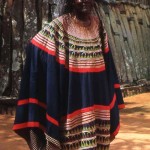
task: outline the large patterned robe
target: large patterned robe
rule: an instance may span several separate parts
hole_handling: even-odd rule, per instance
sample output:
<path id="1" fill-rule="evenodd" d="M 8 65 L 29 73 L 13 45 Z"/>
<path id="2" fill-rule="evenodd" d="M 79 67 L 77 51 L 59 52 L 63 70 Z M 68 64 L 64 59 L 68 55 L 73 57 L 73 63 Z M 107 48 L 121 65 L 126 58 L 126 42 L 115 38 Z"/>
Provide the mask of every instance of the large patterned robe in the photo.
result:
<path id="1" fill-rule="evenodd" d="M 124 103 L 122 97 L 120 88 L 110 48 L 109 47 L 107 35 L 104 29 L 103 37 L 100 37 L 99 30 L 99 21 L 95 16 L 91 17 L 91 24 L 86 27 L 79 23 L 77 19 L 67 14 L 55 19 L 44 27 L 31 41 L 26 50 L 27 54 L 20 90 L 20 94 L 18 99 L 16 116 L 13 130 L 26 139 L 29 145 L 30 149 L 40 150 L 49 149 L 53 150 L 57 149 L 68 150 L 75 150 L 79 149 L 92 150 L 104 150 L 109 149 L 110 140 L 110 136 L 114 136 L 118 133 L 120 125 L 119 122 L 119 109 L 124 108 Z"/>

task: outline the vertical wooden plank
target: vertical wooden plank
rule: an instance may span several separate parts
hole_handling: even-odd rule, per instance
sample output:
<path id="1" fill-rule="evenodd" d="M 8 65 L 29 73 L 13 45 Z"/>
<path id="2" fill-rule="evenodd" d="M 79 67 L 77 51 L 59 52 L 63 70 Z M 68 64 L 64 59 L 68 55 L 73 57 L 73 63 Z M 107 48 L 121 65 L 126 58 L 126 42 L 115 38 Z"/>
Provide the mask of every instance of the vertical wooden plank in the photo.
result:
<path id="1" fill-rule="evenodd" d="M 123 22 L 122 24 L 121 14 L 125 14 L 126 13 L 124 7 L 124 5 L 123 4 L 119 4 L 121 5 L 117 6 L 115 10 L 117 14 L 117 16 L 119 20 L 121 26 L 122 32 L 124 38 L 127 39 L 127 35 Z"/>
<path id="2" fill-rule="evenodd" d="M 147 15 L 147 9 L 145 9 L 143 10 L 144 14 L 143 13 L 147 26 L 150 26 L 150 22 L 149 19 Z"/>
<path id="3" fill-rule="evenodd" d="M 134 49 L 133 42 L 133 41 L 129 26 L 128 21 L 126 15 L 126 13 L 121 13 L 121 17 L 122 23 L 126 32 L 127 36 L 127 40 L 126 38 L 127 41 L 125 41 L 125 44 L 127 48 L 127 52 L 129 57 L 129 61 L 132 65 L 131 64 L 132 68 L 131 66 L 132 70 L 131 69 L 133 80 L 136 80 L 137 78 L 137 74 L 136 76 L 137 72 L 133 69 L 135 68 L 134 60 L 135 62 L 132 52 L 133 47 Z"/>
<path id="4" fill-rule="evenodd" d="M 4 1 L 0 0 L 0 62 L 2 58 L 1 58 L 2 44 L 3 44 L 2 37 L 2 20 L 3 8 L 2 10 L 3 6 L 3 3 L 2 2 Z"/>
<path id="5" fill-rule="evenodd" d="M 12 50 L 12 33 L 11 18 L 11 14 L 10 16 L 11 9 L 8 4 L 7 1 L 2 1 L 2 14 L 3 18 L 2 23 L 2 39 L 3 43 L 1 49 L 1 54 L 0 71 L 0 95 L 10 95 L 11 93 L 11 79 L 12 73 L 11 75 L 11 70 Z"/>
<path id="6" fill-rule="evenodd" d="M 23 60 L 22 61 L 22 56 L 23 46 L 22 48 L 23 40 L 23 31 L 24 27 L 23 8 L 23 0 L 15 0 L 13 5 L 12 12 L 12 27 L 13 45 L 12 62 L 12 95 L 14 96 L 18 96 L 18 92 L 20 84 L 22 68 Z"/>
<path id="7" fill-rule="evenodd" d="M 150 8 L 149 8 L 147 9 L 146 10 L 147 16 L 149 20 L 150 23 Z"/>
<path id="8" fill-rule="evenodd" d="M 134 80 L 138 80 L 136 79 L 140 77 L 139 76 L 138 73 L 139 75 L 139 70 L 136 57 L 134 56 L 136 56 L 135 51 L 135 47 L 132 33 L 131 32 L 131 26 L 128 20 L 128 19 L 130 16 L 128 9 L 129 6 L 127 5 L 125 5 L 126 14 L 122 14 L 122 20 L 126 29 L 126 31 L 128 38 L 128 42 L 130 50 L 131 56 L 133 59 L 134 71 L 135 73 Z"/>
<path id="9" fill-rule="evenodd" d="M 138 15 L 137 16 L 138 21 L 139 25 L 139 26 L 141 29 L 142 36 L 141 40 L 143 44 L 143 48 L 144 54 L 146 49 L 145 45 L 146 47 L 145 42 L 146 39 L 144 38 L 146 38 L 143 33 L 145 33 L 145 31 L 143 27 L 143 19 L 141 11 L 141 8 L 137 6 L 136 8 L 135 6 L 135 11 L 136 11 Z"/>
<path id="10" fill-rule="evenodd" d="M 23 7 L 24 13 L 24 27 L 23 42 L 23 47 L 26 47 L 28 41 L 38 32 L 37 25 L 37 21 L 36 6 L 36 0 L 24 0 L 24 9 Z"/>
<path id="11" fill-rule="evenodd" d="M 140 25 L 138 20 L 139 12 L 141 16 L 141 13 L 138 11 L 140 9 L 136 8 L 140 6 L 136 6 L 134 9 L 135 13 L 134 15 L 135 21 L 135 25 L 137 32 L 137 36 L 140 47 L 140 54 L 139 54 L 141 57 L 140 56 L 141 60 L 140 64 L 141 62 L 141 68 L 142 66 L 141 71 L 142 69 L 143 78 L 146 78 L 147 70 L 148 69 L 144 69 L 148 67 L 147 58 L 144 48 L 144 38 L 142 34 L 141 25 Z"/>
<path id="12" fill-rule="evenodd" d="M 141 24 L 142 33 L 144 41 L 143 40 L 144 44 L 144 50 L 147 57 L 146 58 L 148 66 L 146 67 L 144 67 L 147 75 L 147 79 L 149 76 L 149 72 L 150 74 L 149 70 L 150 58 L 149 60 L 150 55 L 149 48 L 149 38 L 148 40 L 149 31 L 147 25 L 145 17 L 144 19 L 145 14 L 144 16 L 144 10 L 143 9 L 139 9 L 140 14 L 141 12 L 142 20 L 142 26 Z"/>
<path id="13" fill-rule="evenodd" d="M 35 3 L 35 7 L 37 18 L 37 31 L 40 31 L 42 27 L 42 10 L 43 0 L 36 0 Z"/>
<path id="14" fill-rule="evenodd" d="M 121 15 L 119 10 L 117 6 L 115 9 L 115 10 L 119 20 L 121 28 L 120 27 L 121 37 L 121 41 L 122 49 L 123 57 L 125 62 L 127 75 L 127 79 L 126 82 L 131 82 L 129 83 L 133 82 L 134 77 L 133 70 L 134 70 L 133 67 L 134 69 L 133 62 L 133 58 L 131 57 L 131 53 L 130 53 L 128 44 L 127 39 L 127 35 L 124 25 L 122 21 Z"/>
<path id="15" fill-rule="evenodd" d="M 145 15 L 146 23 L 147 23 L 147 28 L 146 28 L 146 31 L 147 31 L 147 40 L 148 40 L 147 54 L 148 53 L 148 56 L 147 59 L 148 61 L 147 62 L 148 62 L 147 70 L 148 70 L 147 77 L 148 80 L 150 80 L 150 59 L 149 58 L 150 58 L 150 42 L 149 42 L 149 39 L 150 39 L 150 8 L 146 10 L 144 10 L 144 15 Z M 147 12 L 149 12 L 149 14 Z M 148 11 L 147 11 L 148 10 Z"/>
<path id="16" fill-rule="evenodd" d="M 121 23 L 119 19 L 115 10 L 117 8 L 113 7 L 112 6 L 112 11 L 116 25 L 115 26 L 118 32 L 118 39 L 116 39 L 116 44 L 119 44 L 120 42 L 120 46 L 118 50 L 117 48 L 118 58 L 115 59 L 117 59 L 121 62 L 120 64 L 121 76 L 121 80 L 122 82 L 126 82 L 128 81 L 128 77 L 127 75 L 129 70 L 127 68 L 126 57 L 124 56 L 125 52 L 125 47 L 124 43 L 123 34 L 121 28 L 121 24 L 119 23 Z M 112 20 L 112 17 L 111 18 Z"/>
<path id="17" fill-rule="evenodd" d="M 48 1 L 49 0 L 45 0 L 44 2 L 43 0 L 42 7 L 42 28 L 46 23 L 47 25 L 47 23 L 49 20 L 49 13 L 50 9 L 49 11 L 49 5 L 50 5 Z M 51 15 L 51 14 L 50 13 L 50 15 Z"/>
<path id="18" fill-rule="evenodd" d="M 138 26 L 136 26 L 136 22 L 135 19 L 136 21 L 135 17 L 136 13 L 133 8 L 135 8 L 131 6 L 129 7 L 128 8 L 128 9 L 131 19 L 129 22 L 130 23 L 131 31 L 134 43 L 135 50 L 134 48 L 136 62 L 137 66 L 138 74 L 138 79 L 144 78 L 144 71 L 142 65 L 142 60 L 140 48 L 140 43 L 138 39 L 138 35 L 139 31 Z"/>

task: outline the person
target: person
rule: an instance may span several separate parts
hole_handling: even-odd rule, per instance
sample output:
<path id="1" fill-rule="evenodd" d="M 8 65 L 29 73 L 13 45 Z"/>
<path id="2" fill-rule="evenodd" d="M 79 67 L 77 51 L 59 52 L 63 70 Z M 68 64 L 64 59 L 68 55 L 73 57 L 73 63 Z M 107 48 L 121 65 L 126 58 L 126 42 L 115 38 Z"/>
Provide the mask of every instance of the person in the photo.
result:
<path id="1" fill-rule="evenodd" d="M 30 149 L 37 150 L 83 150 L 108 150 L 110 143 L 118 133 L 119 129 L 119 109 L 124 108 L 124 104 L 116 71 L 108 41 L 107 34 L 101 22 L 93 12 L 95 0 L 68 0 L 66 8 L 71 11 L 55 19 L 49 23 L 38 33 L 33 38 L 27 47 L 26 52 L 27 52 L 26 61 L 22 78 L 19 98 L 17 104 L 16 118 L 14 123 L 13 130 L 27 141 Z"/>

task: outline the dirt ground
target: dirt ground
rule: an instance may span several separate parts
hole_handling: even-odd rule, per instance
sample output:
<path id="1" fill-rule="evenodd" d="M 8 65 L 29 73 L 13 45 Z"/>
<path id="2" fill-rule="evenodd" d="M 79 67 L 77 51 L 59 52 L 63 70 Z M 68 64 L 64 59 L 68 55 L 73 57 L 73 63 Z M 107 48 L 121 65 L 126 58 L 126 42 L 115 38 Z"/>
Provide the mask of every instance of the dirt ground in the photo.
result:
<path id="1" fill-rule="evenodd" d="M 127 109 L 122 110 L 121 113 L 121 128 L 119 133 L 116 137 L 116 139 L 112 142 L 110 150 L 150 150 L 150 93 L 143 93 L 145 94 L 141 94 L 134 96 L 125 98 L 126 108 Z M 18 136 L 11 130 L 13 124 L 14 118 L 13 116 L 5 115 L 0 115 L 0 150 L 29 150 L 24 140 L 23 140 Z"/>

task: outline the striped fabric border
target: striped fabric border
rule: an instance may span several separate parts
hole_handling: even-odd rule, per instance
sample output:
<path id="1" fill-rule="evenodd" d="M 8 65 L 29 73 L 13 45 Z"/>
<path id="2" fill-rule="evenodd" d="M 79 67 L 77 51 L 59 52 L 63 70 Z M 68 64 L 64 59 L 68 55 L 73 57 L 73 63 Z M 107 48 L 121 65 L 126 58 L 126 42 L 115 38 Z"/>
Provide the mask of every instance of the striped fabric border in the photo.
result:
<path id="1" fill-rule="evenodd" d="M 71 117 L 67 117 L 67 120 L 64 120 L 64 123 L 62 120 L 62 124 L 64 125 L 62 125 L 65 130 L 70 130 L 81 125 L 82 124 L 86 124 L 94 121 L 95 120 L 99 120 L 97 119 L 104 120 L 110 120 L 110 110 L 102 110 L 92 107 L 94 108 L 88 108 L 80 110 L 81 111 L 83 111 L 80 114 L 76 112 L 77 113 L 71 114 Z"/>
<path id="2" fill-rule="evenodd" d="M 26 128 L 33 127 L 37 127 L 43 130 L 44 132 L 46 130 L 45 127 L 38 122 L 23 122 L 25 123 L 15 124 L 14 123 L 13 130 L 16 130 Z"/>
<path id="3" fill-rule="evenodd" d="M 31 103 L 34 104 L 36 104 L 40 106 L 45 109 L 46 109 L 46 104 L 42 102 L 41 103 L 38 99 L 32 98 L 27 98 L 29 99 L 19 100 L 18 101 L 17 105 L 19 106 Z"/>
<path id="4" fill-rule="evenodd" d="M 66 41 L 64 41 L 64 37 L 68 35 L 64 34 L 63 28 L 64 30 L 63 23 L 60 21 L 63 21 L 61 17 L 57 19 L 50 24 L 38 33 L 31 41 L 31 43 L 47 53 L 51 55 L 56 57 L 56 61 L 61 64 L 66 66 L 64 67 L 70 70 L 68 71 L 81 73 L 92 72 L 101 72 L 105 70 L 105 65 L 104 60 L 100 46 L 101 45 L 99 40 L 100 39 L 96 37 L 93 39 L 85 39 L 87 40 L 76 38 L 78 37 L 69 39 L 68 46 L 67 48 L 66 45 Z M 106 46 L 105 52 L 109 50 L 107 38 L 107 36 L 106 35 L 105 44 L 105 48 Z M 69 63 L 70 64 L 66 64 L 66 57 L 70 59 L 68 61 Z M 57 37 L 53 35 L 54 31 L 58 33 Z M 94 45 L 94 46 L 89 44 L 91 41 Z M 56 42 L 58 43 L 56 46 Z M 58 29 L 57 30 L 57 31 L 54 30 Z"/>

